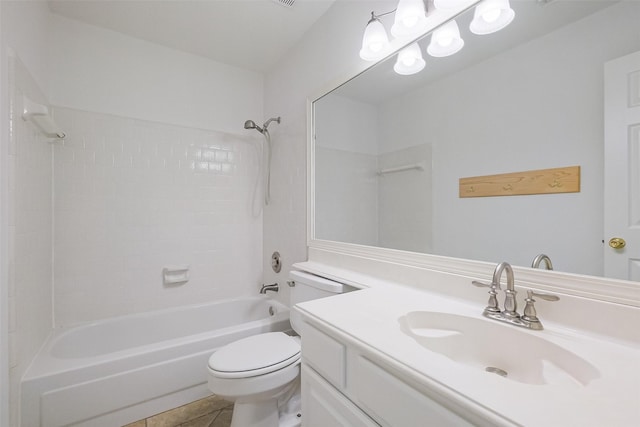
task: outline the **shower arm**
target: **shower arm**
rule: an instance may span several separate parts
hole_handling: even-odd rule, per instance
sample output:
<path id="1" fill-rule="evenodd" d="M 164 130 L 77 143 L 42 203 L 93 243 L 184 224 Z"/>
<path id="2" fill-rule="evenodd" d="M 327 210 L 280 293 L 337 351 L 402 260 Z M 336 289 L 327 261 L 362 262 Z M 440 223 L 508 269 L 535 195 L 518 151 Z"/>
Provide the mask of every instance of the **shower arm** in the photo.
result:
<path id="1" fill-rule="evenodd" d="M 275 118 L 271 118 L 266 121 L 263 125 L 263 129 L 266 130 L 268 126 L 271 122 L 276 121 L 279 125 L 281 121 L 281 117 L 279 116 Z"/>

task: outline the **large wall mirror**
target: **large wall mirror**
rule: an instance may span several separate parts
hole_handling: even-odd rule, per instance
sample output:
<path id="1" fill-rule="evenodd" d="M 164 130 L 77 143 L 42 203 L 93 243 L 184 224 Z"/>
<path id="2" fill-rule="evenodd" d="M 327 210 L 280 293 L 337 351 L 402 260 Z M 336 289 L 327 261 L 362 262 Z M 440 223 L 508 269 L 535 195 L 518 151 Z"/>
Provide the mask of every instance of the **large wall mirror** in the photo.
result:
<path id="1" fill-rule="evenodd" d="M 605 276 L 604 256 L 608 248 L 604 221 L 604 63 L 640 50 L 640 1 L 583 0 L 511 0 L 516 17 L 510 25 L 497 33 L 479 36 L 467 31 L 474 12 L 470 9 L 456 18 L 465 46 L 457 54 L 440 59 L 425 55 L 426 67 L 418 74 L 403 76 L 393 72 L 394 56 L 387 59 L 313 102 L 313 222 L 312 241 L 327 241 L 492 262 L 506 261 L 519 266 L 530 266 L 535 256 L 543 252 L 552 258 L 554 270 L 596 276 Z M 571 193 L 463 198 L 459 196 L 459 178 L 566 167 L 580 166 L 580 191 Z M 640 258 L 640 248 L 626 247 L 626 254 Z M 428 35 L 419 42 L 423 53 L 429 42 Z M 629 269 L 640 281 L 640 270 Z"/>

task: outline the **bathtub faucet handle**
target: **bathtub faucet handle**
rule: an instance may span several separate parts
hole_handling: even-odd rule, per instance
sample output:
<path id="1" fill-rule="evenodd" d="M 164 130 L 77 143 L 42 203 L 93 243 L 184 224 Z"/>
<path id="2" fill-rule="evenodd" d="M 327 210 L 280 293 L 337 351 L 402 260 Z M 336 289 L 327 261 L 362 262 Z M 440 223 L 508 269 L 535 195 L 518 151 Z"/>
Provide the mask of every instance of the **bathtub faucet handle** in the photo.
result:
<path id="1" fill-rule="evenodd" d="M 275 283 L 267 285 L 263 284 L 260 290 L 260 294 L 266 294 L 267 290 L 268 291 L 278 292 L 279 288 L 278 283 Z"/>

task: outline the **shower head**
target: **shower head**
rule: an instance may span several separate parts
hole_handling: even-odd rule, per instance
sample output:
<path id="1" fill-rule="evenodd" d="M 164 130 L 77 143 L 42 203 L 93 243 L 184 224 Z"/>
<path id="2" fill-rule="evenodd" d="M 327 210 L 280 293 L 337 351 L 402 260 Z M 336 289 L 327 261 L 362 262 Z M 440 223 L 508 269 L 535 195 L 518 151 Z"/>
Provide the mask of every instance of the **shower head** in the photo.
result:
<path id="1" fill-rule="evenodd" d="M 280 116 L 275 118 L 271 118 L 269 119 L 264 123 L 262 128 L 256 124 L 253 120 L 249 120 L 245 121 L 244 126 L 245 129 L 256 129 L 258 132 L 263 133 L 267 130 L 268 127 L 271 122 L 275 121 L 279 124 L 281 120 Z"/>
<path id="2" fill-rule="evenodd" d="M 255 129 L 259 132 L 262 133 L 265 131 L 257 125 L 256 124 L 253 120 L 247 120 L 246 122 L 245 120 L 244 127 L 246 129 Z"/>

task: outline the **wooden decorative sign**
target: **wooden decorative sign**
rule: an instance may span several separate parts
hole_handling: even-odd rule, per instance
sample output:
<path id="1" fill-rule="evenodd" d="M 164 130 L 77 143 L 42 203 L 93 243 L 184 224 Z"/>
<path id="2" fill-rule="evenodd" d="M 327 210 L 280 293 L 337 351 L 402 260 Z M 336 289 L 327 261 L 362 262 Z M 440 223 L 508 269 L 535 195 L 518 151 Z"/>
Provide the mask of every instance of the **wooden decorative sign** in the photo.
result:
<path id="1" fill-rule="evenodd" d="M 492 175 L 463 178 L 459 179 L 459 198 L 542 194 L 580 192 L 580 166 L 568 167 L 547 169 Z"/>

